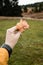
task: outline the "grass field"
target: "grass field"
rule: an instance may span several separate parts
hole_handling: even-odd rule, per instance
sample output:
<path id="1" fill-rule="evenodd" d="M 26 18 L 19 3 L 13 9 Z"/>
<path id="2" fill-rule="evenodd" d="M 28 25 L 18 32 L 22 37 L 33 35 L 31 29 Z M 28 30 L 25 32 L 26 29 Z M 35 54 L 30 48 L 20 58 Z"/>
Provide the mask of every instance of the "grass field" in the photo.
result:
<path id="1" fill-rule="evenodd" d="M 18 42 L 14 48 L 11 56 L 9 61 L 9 65 L 43 65 L 43 21 L 31 20 L 27 20 L 28 24 L 29 22 L 30 28 L 30 29 L 25 31 L 25 33 L 24 31 L 20 38 Z M 0 20 L 0 46 L 3 44 L 5 40 L 6 30 L 11 27 L 15 25 L 19 20 Z"/>

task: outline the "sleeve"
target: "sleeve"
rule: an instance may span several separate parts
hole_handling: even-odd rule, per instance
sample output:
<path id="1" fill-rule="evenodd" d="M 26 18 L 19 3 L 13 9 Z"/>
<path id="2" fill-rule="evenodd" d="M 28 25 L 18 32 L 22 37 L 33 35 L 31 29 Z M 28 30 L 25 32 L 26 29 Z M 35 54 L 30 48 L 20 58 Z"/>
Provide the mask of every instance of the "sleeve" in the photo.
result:
<path id="1" fill-rule="evenodd" d="M 0 48 L 0 65 L 8 65 L 9 56 L 8 51 L 4 48 Z"/>
<path id="2" fill-rule="evenodd" d="M 8 65 L 8 61 L 10 56 L 12 52 L 12 51 L 11 47 L 5 44 L 3 44 L 0 49 L 0 65 Z"/>

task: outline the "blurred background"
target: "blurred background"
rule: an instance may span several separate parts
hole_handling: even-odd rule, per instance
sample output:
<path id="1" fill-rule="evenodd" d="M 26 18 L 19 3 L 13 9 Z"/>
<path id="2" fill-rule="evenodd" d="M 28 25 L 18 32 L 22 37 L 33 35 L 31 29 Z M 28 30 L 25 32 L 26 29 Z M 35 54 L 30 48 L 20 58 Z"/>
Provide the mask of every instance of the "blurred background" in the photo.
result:
<path id="1" fill-rule="evenodd" d="M 14 26 L 19 22 L 21 18 L 24 18 L 30 26 L 30 28 L 24 32 L 22 34 L 16 45 L 13 50 L 12 54 L 8 63 L 8 65 L 43 65 L 43 0 L 0 0 L 0 46 L 5 42 L 6 32 L 6 30 Z"/>
<path id="2" fill-rule="evenodd" d="M 0 0 L 0 16 L 4 16 L 17 17 L 28 17 L 39 18 L 43 18 L 43 0 L 31 0 L 33 1 L 29 0 Z M 37 13 L 38 13 L 38 14 L 37 15 Z M 39 17 L 39 15 L 40 15 L 40 16 Z"/>

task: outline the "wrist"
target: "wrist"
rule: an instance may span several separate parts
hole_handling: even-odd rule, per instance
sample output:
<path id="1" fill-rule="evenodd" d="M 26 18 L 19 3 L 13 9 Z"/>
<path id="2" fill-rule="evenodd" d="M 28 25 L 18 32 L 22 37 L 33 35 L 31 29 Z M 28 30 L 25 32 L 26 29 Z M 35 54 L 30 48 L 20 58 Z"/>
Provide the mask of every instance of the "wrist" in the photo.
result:
<path id="1" fill-rule="evenodd" d="M 9 45 L 5 44 L 4 43 L 1 47 L 1 48 L 5 48 L 8 52 L 9 54 L 9 58 L 12 52 L 12 49 Z"/>
<path id="2" fill-rule="evenodd" d="M 11 43 L 5 42 L 6 45 L 10 46 L 11 49 L 13 49 L 16 44 L 17 43 L 13 44 L 15 43 Z"/>

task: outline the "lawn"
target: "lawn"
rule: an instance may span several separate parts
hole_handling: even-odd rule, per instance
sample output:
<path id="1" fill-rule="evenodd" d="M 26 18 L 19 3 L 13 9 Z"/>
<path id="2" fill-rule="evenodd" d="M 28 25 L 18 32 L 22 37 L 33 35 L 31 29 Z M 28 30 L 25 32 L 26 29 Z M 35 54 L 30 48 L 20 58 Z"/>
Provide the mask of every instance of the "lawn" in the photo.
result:
<path id="1" fill-rule="evenodd" d="M 38 20 L 40 21 L 34 20 L 27 20 L 28 24 L 29 22 L 30 28 L 31 29 L 24 31 L 26 32 L 23 32 L 18 42 L 14 48 L 12 54 L 8 63 L 10 64 L 8 65 L 43 65 L 43 21 Z M 15 25 L 19 20 L 15 20 L 17 19 L 13 20 L 0 20 L 0 47 L 5 41 L 6 30 L 11 27 Z"/>

